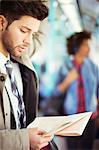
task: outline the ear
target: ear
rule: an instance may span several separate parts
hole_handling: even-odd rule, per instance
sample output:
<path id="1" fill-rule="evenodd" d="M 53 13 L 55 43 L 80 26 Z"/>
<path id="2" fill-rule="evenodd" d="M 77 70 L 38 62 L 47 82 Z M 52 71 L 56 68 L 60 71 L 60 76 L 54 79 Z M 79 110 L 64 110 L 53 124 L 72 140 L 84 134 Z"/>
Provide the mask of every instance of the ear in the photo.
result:
<path id="1" fill-rule="evenodd" d="M 8 22 L 6 18 L 2 15 L 0 15 L 0 30 L 1 32 L 5 30 L 7 26 Z"/>

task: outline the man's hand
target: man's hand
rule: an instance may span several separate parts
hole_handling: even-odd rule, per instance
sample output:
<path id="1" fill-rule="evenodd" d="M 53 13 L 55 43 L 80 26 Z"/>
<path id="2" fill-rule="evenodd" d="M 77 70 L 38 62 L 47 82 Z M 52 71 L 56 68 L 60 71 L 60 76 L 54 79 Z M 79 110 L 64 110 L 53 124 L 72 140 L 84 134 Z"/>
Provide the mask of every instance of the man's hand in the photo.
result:
<path id="1" fill-rule="evenodd" d="M 40 130 L 37 128 L 30 128 L 29 130 L 28 128 L 29 134 L 30 148 L 33 150 L 39 150 L 44 147 L 48 145 L 48 141 L 49 142 L 52 140 L 53 136 L 49 134 L 48 136 L 44 136 L 45 132 L 45 131 Z"/>

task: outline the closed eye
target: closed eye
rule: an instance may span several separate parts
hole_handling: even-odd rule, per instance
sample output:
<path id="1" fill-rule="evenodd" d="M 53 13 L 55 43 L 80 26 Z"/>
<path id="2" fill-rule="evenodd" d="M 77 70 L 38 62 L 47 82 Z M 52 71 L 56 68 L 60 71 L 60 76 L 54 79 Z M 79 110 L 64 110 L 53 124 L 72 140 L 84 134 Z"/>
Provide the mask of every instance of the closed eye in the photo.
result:
<path id="1" fill-rule="evenodd" d="M 20 30 L 21 32 L 26 33 L 29 31 L 21 29 Z"/>

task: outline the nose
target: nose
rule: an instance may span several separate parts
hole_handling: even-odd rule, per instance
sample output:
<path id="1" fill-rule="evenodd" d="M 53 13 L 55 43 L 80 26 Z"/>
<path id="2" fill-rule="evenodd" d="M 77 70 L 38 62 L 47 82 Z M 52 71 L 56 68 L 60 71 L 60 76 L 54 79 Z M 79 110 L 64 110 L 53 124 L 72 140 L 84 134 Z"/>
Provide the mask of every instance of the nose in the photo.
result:
<path id="1" fill-rule="evenodd" d="M 32 42 L 32 35 L 29 35 L 25 37 L 23 41 L 26 46 L 30 46 Z"/>

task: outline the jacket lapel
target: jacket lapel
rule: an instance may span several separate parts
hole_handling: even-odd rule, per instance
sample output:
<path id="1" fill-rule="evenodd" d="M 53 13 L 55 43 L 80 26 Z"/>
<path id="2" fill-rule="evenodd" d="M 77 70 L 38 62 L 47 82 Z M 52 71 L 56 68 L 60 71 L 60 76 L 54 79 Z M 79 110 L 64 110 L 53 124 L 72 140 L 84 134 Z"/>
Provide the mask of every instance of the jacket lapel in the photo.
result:
<path id="1" fill-rule="evenodd" d="M 23 83 L 23 97 L 25 105 L 26 111 L 27 122 L 26 123 L 27 125 L 32 122 L 35 118 L 36 116 L 38 103 L 37 94 L 37 88 L 36 83 L 35 79 L 36 80 L 34 72 L 23 65 L 21 63 L 20 66 L 19 64 Z"/>

